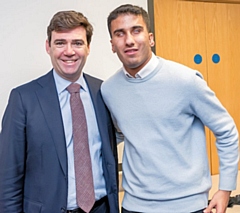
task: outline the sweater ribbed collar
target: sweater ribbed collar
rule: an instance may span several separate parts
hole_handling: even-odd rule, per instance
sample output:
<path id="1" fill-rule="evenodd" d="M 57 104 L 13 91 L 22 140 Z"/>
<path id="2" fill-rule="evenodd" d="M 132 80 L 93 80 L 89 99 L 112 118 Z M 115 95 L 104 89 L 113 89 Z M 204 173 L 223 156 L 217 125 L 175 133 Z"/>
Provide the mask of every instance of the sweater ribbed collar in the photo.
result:
<path id="1" fill-rule="evenodd" d="M 155 54 L 152 51 L 152 56 L 148 63 L 137 73 L 136 73 L 135 77 L 131 76 L 126 70 L 123 66 L 123 70 L 125 74 L 128 78 L 133 78 L 140 79 L 144 78 L 148 75 L 157 67 L 158 63 L 159 63 L 157 58 Z"/>
<path id="2" fill-rule="evenodd" d="M 149 65 L 148 67 L 149 63 L 142 69 L 145 69 L 147 65 L 147 67 L 147 69 L 145 70 L 139 70 L 141 71 L 139 72 L 144 71 L 144 73 L 145 74 L 141 75 L 141 78 L 137 78 L 129 77 L 122 68 L 122 70 L 127 81 L 134 83 L 140 83 L 146 81 L 156 75 L 161 69 L 163 65 L 163 59 L 159 57 L 154 55 L 155 56 L 151 58 L 153 59 L 154 57 L 154 63 L 152 63 L 150 67 Z"/>

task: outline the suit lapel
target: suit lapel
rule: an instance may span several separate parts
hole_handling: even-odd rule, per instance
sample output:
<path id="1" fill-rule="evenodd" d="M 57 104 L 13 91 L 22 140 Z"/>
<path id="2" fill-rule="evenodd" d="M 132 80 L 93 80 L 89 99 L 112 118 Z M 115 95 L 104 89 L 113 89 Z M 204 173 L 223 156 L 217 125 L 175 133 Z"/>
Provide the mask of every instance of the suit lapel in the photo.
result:
<path id="1" fill-rule="evenodd" d="M 84 77 L 87 83 L 89 89 L 95 112 L 99 130 L 101 137 L 103 137 L 103 133 L 106 132 L 106 125 L 107 127 L 106 121 L 107 123 L 106 119 L 103 119 L 105 111 L 105 110 L 102 98 L 101 99 L 100 88 L 100 82 L 94 78 L 88 75 L 84 74 Z"/>
<path id="2" fill-rule="evenodd" d="M 117 173 L 117 155 L 116 142 L 114 138 L 115 136 L 112 128 L 110 116 L 103 101 L 100 90 L 101 85 L 101 81 L 98 80 L 92 77 L 85 74 L 84 76 L 88 86 L 94 107 L 95 112 L 102 143 L 102 150 L 101 148 L 102 153 L 103 167 L 104 176 L 106 181 L 107 187 L 107 189 L 111 191 L 112 189 L 112 185 L 116 185 L 115 180 L 119 179 L 118 178 Z M 117 188 L 117 186 L 114 187 Z"/>
<path id="3" fill-rule="evenodd" d="M 61 113 L 59 101 L 57 92 L 54 79 L 53 77 L 53 73 L 52 71 L 45 75 L 44 77 L 40 78 L 38 82 L 42 87 L 42 88 L 36 91 L 40 104 L 52 137 L 58 156 L 59 161 L 63 171 L 66 176 L 67 174 L 67 155 L 65 138 L 64 131 L 63 123 Z"/>
<path id="4" fill-rule="evenodd" d="M 113 145 L 112 143 L 110 147 L 109 144 L 113 141 L 109 141 L 108 126 L 109 119 L 110 119 L 104 103 L 101 94 L 100 89 L 101 85 L 101 81 L 86 74 L 84 74 L 84 77 L 87 83 L 90 93 L 94 108 L 96 116 L 99 131 L 102 141 L 102 151 L 107 153 L 111 152 L 111 147 L 113 147 Z"/>

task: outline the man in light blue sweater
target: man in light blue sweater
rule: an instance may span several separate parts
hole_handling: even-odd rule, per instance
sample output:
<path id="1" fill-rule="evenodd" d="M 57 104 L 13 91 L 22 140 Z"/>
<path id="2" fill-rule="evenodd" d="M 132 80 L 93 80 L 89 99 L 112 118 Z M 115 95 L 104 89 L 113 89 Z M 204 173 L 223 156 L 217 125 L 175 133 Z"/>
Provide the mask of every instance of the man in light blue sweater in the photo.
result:
<path id="1" fill-rule="evenodd" d="M 102 84 L 101 92 L 105 102 L 111 113 L 118 134 L 118 138 L 124 140 L 125 144 L 123 158 L 123 187 L 125 191 L 122 207 L 122 213 L 140 212 L 145 213 L 171 213 L 210 212 L 215 207 L 218 213 L 225 212 L 231 191 L 235 189 L 238 170 L 238 133 L 233 120 L 203 79 L 201 73 L 182 65 L 156 56 L 152 53 L 151 48 L 154 44 L 153 35 L 150 31 L 150 26 L 147 12 L 142 8 L 128 4 L 120 6 L 110 13 L 108 20 L 108 26 L 111 38 L 112 50 L 116 53 L 123 64 L 122 68 Z M 208 206 L 208 193 L 211 187 L 211 177 L 208 164 L 204 126 L 208 127 L 216 135 L 216 144 L 220 161 L 220 177 L 219 190 L 215 193 Z"/>

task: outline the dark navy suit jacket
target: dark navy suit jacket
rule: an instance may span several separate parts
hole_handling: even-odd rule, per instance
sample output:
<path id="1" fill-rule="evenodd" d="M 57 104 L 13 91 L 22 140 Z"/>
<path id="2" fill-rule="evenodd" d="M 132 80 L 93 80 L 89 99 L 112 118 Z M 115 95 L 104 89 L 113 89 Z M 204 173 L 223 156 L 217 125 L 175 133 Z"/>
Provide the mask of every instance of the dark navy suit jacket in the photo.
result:
<path id="1" fill-rule="evenodd" d="M 60 106 L 53 76 L 53 70 L 43 76 L 26 84 L 12 90 L 2 123 L 2 130 L 0 136 L 0 213 L 15 213 L 19 212 L 32 213 L 60 213 L 66 211 L 67 201 L 68 176 L 66 144 Z M 110 213 L 118 213 L 117 155 L 114 129 L 112 123 L 109 113 L 104 104 L 100 91 L 100 86 L 102 81 L 88 75 L 83 74 L 89 88 L 96 115 L 99 130 L 102 141 L 102 155 L 104 176 L 106 181 L 106 188 L 110 206 Z"/>

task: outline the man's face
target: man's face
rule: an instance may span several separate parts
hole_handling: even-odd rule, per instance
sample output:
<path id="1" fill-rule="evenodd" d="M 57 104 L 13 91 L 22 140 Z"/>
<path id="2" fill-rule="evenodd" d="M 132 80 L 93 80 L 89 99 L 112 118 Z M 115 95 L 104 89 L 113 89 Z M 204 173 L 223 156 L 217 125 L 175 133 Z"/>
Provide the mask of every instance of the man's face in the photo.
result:
<path id="1" fill-rule="evenodd" d="M 71 30 L 64 31 L 60 32 L 53 31 L 52 36 L 51 45 L 47 39 L 46 44 L 46 51 L 50 56 L 52 63 L 53 67 L 58 74 L 63 78 L 72 82 L 76 81 L 80 76 L 90 51 L 90 47 L 87 42 L 86 34 L 86 30 L 82 27 L 78 27 Z"/>
<path id="2" fill-rule="evenodd" d="M 111 26 L 112 40 L 111 38 L 112 49 L 114 53 L 116 52 L 123 65 L 128 72 L 133 76 L 143 67 L 145 66 L 150 59 L 152 54 L 151 48 L 154 44 L 153 37 L 153 33 L 148 33 L 146 25 L 143 20 L 142 16 L 138 16 L 130 14 L 125 14 L 120 16 L 111 22 Z"/>

